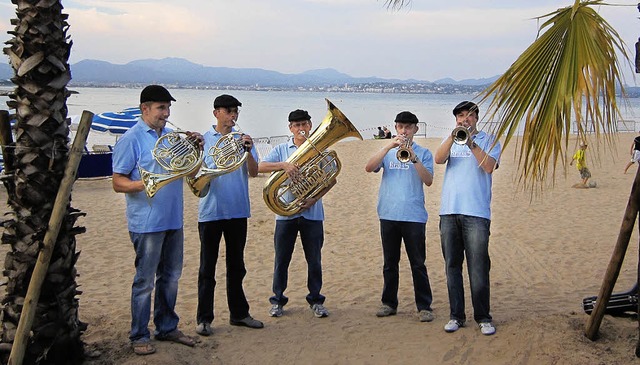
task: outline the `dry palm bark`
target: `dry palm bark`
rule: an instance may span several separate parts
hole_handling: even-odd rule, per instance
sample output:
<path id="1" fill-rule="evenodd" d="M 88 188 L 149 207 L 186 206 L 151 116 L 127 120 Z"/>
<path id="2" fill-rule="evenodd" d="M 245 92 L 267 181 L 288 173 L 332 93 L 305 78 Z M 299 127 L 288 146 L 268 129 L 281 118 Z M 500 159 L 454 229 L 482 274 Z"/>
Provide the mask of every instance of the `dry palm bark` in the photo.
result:
<path id="1" fill-rule="evenodd" d="M 68 156 L 69 128 L 66 120 L 67 112 L 66 101 L 69 93 L 66 86 L 71 77 L 68 62 L 71 46 L 66 33 L 68 28 L 67 17 L 59 0 L 11 0 L 16 6 L 17 19 L 11 19 L 15 29 L 9 32 L 13 37 L 4 49 L 15 72 L 13 82 L 16 86 L 8 105 L 15 113 L 17 123 L 13 171 L 3 180 L 8 192 L 8 202 L 12 211 L 10 219 L 3 222 L 2 244 L 11 244 L 11 249 L 5 258 L 6 294 L 3 300 L 0 342 L 0 361 L 6 362 L 12 344 L 32 272 L 45 234 L 55 198 L 62 179 Z M 75 227 L 76 219 L 83 214 L 69 205 L 57 239 L 50 266 L 43 286 L 23 363 L 59 364 L 80 363 L 83 353 L 83 344 L 80 337 L 87 326 L 79 320 L 75 262 L 77 258 L 75 235 L 84 231 L 84 227 Z"/>

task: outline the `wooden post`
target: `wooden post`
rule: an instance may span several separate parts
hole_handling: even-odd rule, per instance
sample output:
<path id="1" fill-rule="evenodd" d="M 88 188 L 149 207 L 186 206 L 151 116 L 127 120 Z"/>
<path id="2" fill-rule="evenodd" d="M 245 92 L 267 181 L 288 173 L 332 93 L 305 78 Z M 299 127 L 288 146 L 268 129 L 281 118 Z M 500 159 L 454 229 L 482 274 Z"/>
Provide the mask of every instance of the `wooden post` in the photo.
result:
<path id="1" fill-rule="evenodd" d="M 585 336 L 591 340 L 595 340 L 600 325 L 603 318 L 607 303 L 611 297 L 612 292 L 619 274 L 635 223 L 638 214 L 640 194 L 640 167 L 637 171 L 621 226 L 618 238 L 601 287 L 593 310 L 587 322 L 585 329 Z"/>
<path id="2" fill-rule="evenodd" d="M 92 112 L 84 111 L 69 154 L 69 159 L 53 207 L 49 223 L 38 258 L 36 262 L 24 303 L 11 352 L 8 361 L 8 365 L 22 365 L 23 360 L 41 291 L 42 284 L 46 275 L 63 218 L 64 219 L 72 187 L 77 175 L 77 170 L 83 153 L 93 116 Z"/>

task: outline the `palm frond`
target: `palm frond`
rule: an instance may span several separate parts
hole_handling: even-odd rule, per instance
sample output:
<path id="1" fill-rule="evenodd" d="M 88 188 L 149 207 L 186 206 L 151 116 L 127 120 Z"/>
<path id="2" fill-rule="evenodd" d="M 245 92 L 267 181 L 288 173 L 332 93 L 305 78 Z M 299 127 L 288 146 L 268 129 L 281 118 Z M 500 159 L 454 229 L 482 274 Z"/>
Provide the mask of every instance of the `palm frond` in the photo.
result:
<path id="1" fill-rule="evenodd" d="M 593 129 L 596 141 L 603 139 L 608 145 L 612 141 L 610 132 L 615 131 L 616 119 L 621 117 L 616 98 L 616 86 L 624 92 L 616 51 L 629 60 L 623 41 L 618 34 L 591 6 L 596 5 L 608 5 L 596 0 L 584 1 L 576 0 L 573 6 L 560 9 L 539 18 L 550 18 L 541 25 L 542 34 L 511 66 L 502 76 L 480 94 L 480 103 L 490 100 L 486 118 L 491 121 L 498 121 L 492 133 L 503 139 L 505 147 L 518 132 L 522 130 L 518 161 L 520 182 L 526 187 L 541 186 L 550 170 L 554 179 L 559 160 L 564 165 L 573 119 L 577 122 L 578 140 L 586 141 L 586 130 Z"/>

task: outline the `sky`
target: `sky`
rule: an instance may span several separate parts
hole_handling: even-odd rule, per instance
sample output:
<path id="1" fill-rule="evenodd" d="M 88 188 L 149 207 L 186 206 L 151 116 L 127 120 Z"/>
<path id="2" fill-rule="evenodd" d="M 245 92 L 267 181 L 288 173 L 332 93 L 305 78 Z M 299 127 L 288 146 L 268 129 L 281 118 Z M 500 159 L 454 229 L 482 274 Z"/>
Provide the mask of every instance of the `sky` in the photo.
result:
<path id="1" fill-rule="evenodd" d="M 393 11 L 387 8 L 382 0 L 152 0 L 91 0 L 63 1 L 64 10 L 69 16 L 69 35 L 73 42 L 70 64 L 86 59 L 95 59 L 121 64 L 140 59 L 178 57 L 206 66 L 266 69 L 288 74 L 317 69 L 331 68 L 355 77 L 375 77 L 432 81 L 448 77 L 456 80 L 491 77 L 503 73 L 535 39 L 540 23 L 535 18 L 573 4 L 572 0 L 413 0 L 405 8 Z M 626 6 L 597 6 L 597 10 L 623 38 L 633 59 L 635 52 L 635 43 L 640 35 L 640 20 L 636 2 L 626 0 L 612 1 Z M 15 6 L 8 0 L 0 2 L 0 39 L 3 43 L 11 37 L 7 32 L 14 29 L 9 20 L 15 17 Z M 639 85 L 630 66 L 624 65 L 627 85 Z"/>

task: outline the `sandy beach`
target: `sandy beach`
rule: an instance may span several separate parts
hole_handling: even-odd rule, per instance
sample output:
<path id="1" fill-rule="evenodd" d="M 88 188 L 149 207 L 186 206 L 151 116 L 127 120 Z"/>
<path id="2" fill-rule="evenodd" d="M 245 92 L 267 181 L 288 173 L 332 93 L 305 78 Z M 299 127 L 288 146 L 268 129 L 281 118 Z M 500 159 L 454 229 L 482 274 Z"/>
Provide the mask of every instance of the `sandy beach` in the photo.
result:
<path id="1" fill-rule="evenodd" d="M 444 166 L 436 165 L 433 185 L 425 188 L 429 220 L 427 226 L 427 266 L 434 297 L 433 308 L 437 319 L 430 323 L 418 322 L 408 261 L 402 256 L 398 316 L 376 318 L 382 287 L 382 257 L 376 206 L 380 175 L 363 171 L 366 162 L 387 140 L 347 141 L 333 145 L 344 165 L 336 186 L 324 199 L 326 218 L 323 256 L 325 305 L 332 314 L 327 318 L 315 319 L 306 302 L 306 265 L 299 241 L 291 264 L 287 294 L 290 299 L 282 318 L 268 317 L 273 264 L 274 216 L 261 199 L 266 174 L 250 180 L 252 207 L 245 259 L 248 272 L 244 284 L 254 318 L 264 321 L 266 328 L 258 330 L 230 326 L 225 291 L 224 248 L 218 262 L 214 332 L 209 338 L 195 335 L 199 246 L 197 230 L 197 199 L 185 187 L 185 258 L 178 299 L 179 328 L 199 341 L 195 348 L 155 341 L 158 351 L 151 356 L 135 356 L 129 346 L 130 298 L 134 253 L 127 233 L 124 196 L 113 192 L 110 179 L 76 181 L 71 205 L 88 214 L 78 222 L 88 230 L 77 237 L 79 251 L 80 319 L 90 325 L 83 338 L 89 351 L 97 355 L 86 364 L 485 364 L 621 364 L 640 363 L 634 354 L 639 328 L 634 316 L 618 317 L 604 316 L 597 341 L 590 341 L 582 334 L 588 317 L 582 310 L 582 299 L 598 293 L 617 238 L 637 166 L 623 174 L 634 133 L 619 134 L 614 150 L 590 145 L 586 158 L 598 188 L 586 189 L 570 188 L 580 179 L 576 167 L 568 166 L 566 178 L 560 170 L 554 185 L 538 197 L 518 188 L 513 144 L 508 147 L 494 176 L 490 253 L 492 262 L 492 312 L 498 333 L 483 337 L 474 321 L 451 335 L 442 331 L 449 315 L 444 267 L 438 228 L 438 213 Z M 635 229 L 614 293 L 629 290 L 636 281 L 638 235 Z M 439 139 L 418 139 L 418 143 L 435 152 Z M 467 318 L 472 318 L 467 278 Z M 6 201 L 6 191 L 1 188 L 0 199 Z M 9 247 L 0 247 L 3 256 Z"/>

